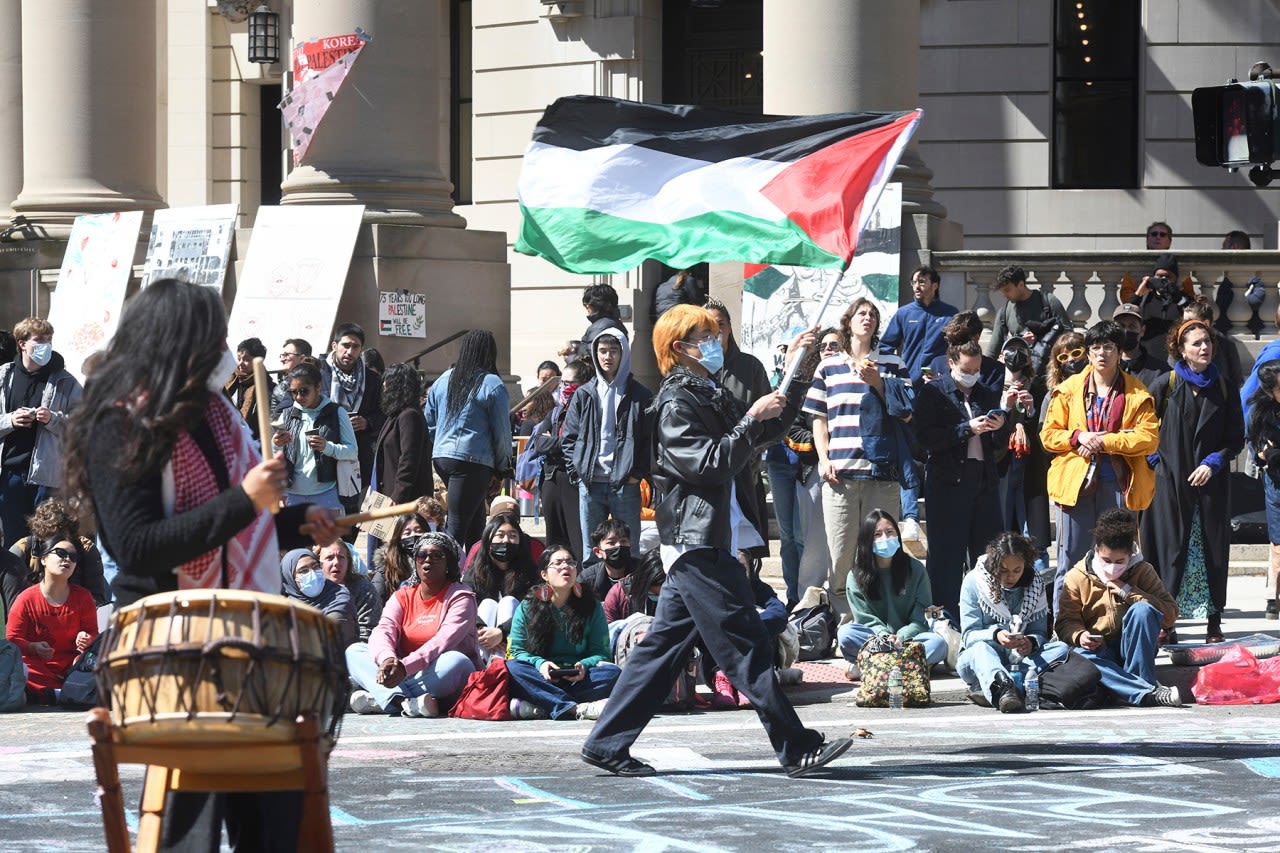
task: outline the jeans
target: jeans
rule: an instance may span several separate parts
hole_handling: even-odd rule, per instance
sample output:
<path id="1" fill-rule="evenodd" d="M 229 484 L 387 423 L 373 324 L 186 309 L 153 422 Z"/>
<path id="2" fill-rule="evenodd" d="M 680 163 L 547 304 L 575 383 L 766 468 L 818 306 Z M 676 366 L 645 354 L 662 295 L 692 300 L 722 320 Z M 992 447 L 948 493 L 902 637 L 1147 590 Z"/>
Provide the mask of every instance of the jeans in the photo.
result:
<path id="1" fill-rule="evenodd" d="M 8 550 L 17 541 L 29 535 L 26 519 L 33 513 L 36 506 L 52 494 L 53 490 L 47 487 L 27 483 L 25 472 L 17 468 L 4 467 L 0 473 L 0 522 L 3 526 L 4 549 Z"/>
<path id="2" fill-rule="evenodd" d="M 552 682 L 544 678 L 537 668 L 527 662 L 508 659 L 507 668 L 511 678 L 510 690 L 513 697 L 524 700 L 548 711 L 552 719 L 573 719 L 575 708 L 580 704 L 608 697 L 620 675 L 621 669 L 613 663 L 601 663 L 586 670 L 586 677 L 577 682 Z"/>
<path id="3" fill-rule="evenodd" d="M 1011 664 L 1010 651 L 992 641 L 984 640 L 962 650 L 957 661 L 957 672 L 971 690 L 978 690 L 991 702 L 991 686 L 998 674 L 1003 673 L 1012 676 L 1009 668 Z M 1052 662 L 1066 657 L 1070 650 L 1064 642 L 1050 641 L 1035 653 L 1022 659 L 1042 673 Z"/>
<path id="4" fill-rule="evenodd" d="M 1076 505 L 1071 507 L 1059 505 L 1057 536 L 1057 563 L 1053 594 L 1054 611 L 1057 612 L 1065 575 L 1074 565 L 1082 559 L 1092 546 L 1092 530 L 1099 515 L 1108 509 L 1124 507 L 1124 496 L 1117 479 L 1100 480 L 1094 495 L 1079 498 Z M 1138 464 L 1147 464 L 1140 459 Z"/>
<path id="5" fill-rule="evenodd" d="M 1136 706 L 1156 688 L 1154 659 L 1158 651 L 1158 636 L 1163 620 L 1161 611 L 1147 602 L 1139 602 L 1129 607 L 1123 618 L 1119 649 L 1109 643 L 1095 652 L 1078 647 L 1077 652 L 1095 664 L 1101 676 L 1101 684 L 1128 705 Z"/>
<path id="6" fill-rule="evenodd" d="M 1277 581 L 1280 574 L 1280 486 L 1274 480 L 1270 471 L 1264 470 L 1261 478 L 1264 485 L 1264 502 L 1269 541 L 1271 545 L 1267 582 L 1266 598 L 1270 599 L 1277 597 Z"/>
<path id="7" fill-rule="evenodd" d="M 640 529 L 640 515 L 641 503 L 639 483 L 625 483 L 615 488 L 606 482 L 594 483 L 579 482 L 579 507 L 584 557 L 591 549 L 591 532 L 610 515 L 626 524 L 632 538 L 638 538 Z"/>
<path id="8" fill-rule="evenodd" d="M 857 656 L 863 646 L 876 632 L 871 628 L 855 623 L 847 623 L 838 629 L 838 643 L 843 659 L 850 663 L 856 662 Z M 946 642 L 941 636 L 926 630 L 914 636 L 911 640 L 923 644 L 926 661 L 929 665 L 941 663 L 946 659 L 948 650 Z"/>
<path id="9" fill-rule="evenodd" d="M 828 579 L 830 560 L 823 508 L 823 483 L 818 466 L 814 465 L 807 478 L 797 485 L 797 516 L 799 528 L 803 536 L 803 544 L 798 572 L 797 588 L 802 598 L 806 589 L 811 586 L 821 587 Z"/>
<path id="10" fill-rule="evenodd" d="M 841 478 L 835 485 L 828 483 L 823 487 L 823 511 L 831 559 L 827 579 L 831 606 L 843 623 L 852 620 L 846 594 L 846 578 L 852 566 L 858 533 L 864 518 L 872 509 L 883 509 L 896 517 L 900 515 L 898 482 L 890 480 L 855 479 Z"/>
<path id="11" fill-rule="evenodd" d="M 803 556 L 805 531 L 800 522 L 799 511 L 799 485 L 796 478 L 801 467 L 797 464 L 770 462 L 767 467 L 768 477 L 773 499 L 774 511 L 779 529 L 781 566 L 788 602 L 797 601 L 800 596 L 798 587 L 799 569 Z"/>
<path id="12" fill-rule="evenodd" d="M 448 494 L 448 514 L 447 531 L 462 547 L 465 553 L 481 536 L 487 515 L 486 498 L 490 482 L 495 473 L 493 469 L 483 464 L 444 457 L 434 457 L 433 462 L 436 471 L 445 482 Z"/>
<path id="13" fill-rule="evenodd" d="M 393 689 L 377 683 L 378 666 L 373 660 L 369 645 L 359 641 L 347 647 L 345 654 L 349 674 L 365 690 L 369 692 L 384 711 L 389 711 L 396 697 L 406 698 L 428 694 L 437 699 L 441 708 L 448 708 L 461 692 L 470 674 L 476 670 L 471 660 L 460 652 L 451 650 L 443 652 L 422 670 L 407 677 Z"/>
<path id="14" fill-rule="evenodd" d="M 315 504 L 324 507 L 336 509 L 340 512 L 345 512 L 345 508 L 341 501 L 336 484 L 327 490 L 314 494 L 299 494 L 292 492 L 286 492 L 286 505 L 293 506 L 306 503 Z"/>
<path id="15" fill-rule="evenodd" d="M 902 515 L 902 520 L 909 518 L 919 521 L 919 500 L 921 492 L 921 480 L 923 475 L 922 466 L 913 459 L 909 459 L 904 462 L 904 466 L 909 466 L 915 476 L 904 476 L 903 483 L 900 488 L 900 499 Z"/>

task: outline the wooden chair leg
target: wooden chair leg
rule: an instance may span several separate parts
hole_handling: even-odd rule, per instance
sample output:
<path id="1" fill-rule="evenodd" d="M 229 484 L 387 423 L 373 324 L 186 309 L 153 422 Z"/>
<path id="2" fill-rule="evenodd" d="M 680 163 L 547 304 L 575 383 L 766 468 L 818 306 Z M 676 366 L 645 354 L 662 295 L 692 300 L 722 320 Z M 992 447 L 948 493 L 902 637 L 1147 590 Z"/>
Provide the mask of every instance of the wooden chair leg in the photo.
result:
<path id="1" fill-rule="evenodd" d="M 108 853 L 131 853 L 131 849 L 118 770 L 112 742 L 112 726 L 108 711 L 104 708 L 98 707 L 90 710 L 88 718 L 88 730 L 93 740 L 92 753 L 98 785 L 98 797 L 103 816 L 105 837 Z"/>
<path id="2" fill-rule="evenodd" d="M 172 787 L 173 769 L 155 765 L 148 765 L 145 775 L 137 840 L 137 853 L 154 853 L 159 850 L 162 836 L 163 820 L 167 795 Z"/>
<path id="3" fill-rule="evenodd" d="M 311 711 L 299 716 L 299 746 L 303 771 L 304 789 L 302 817 L 299 833 L 299 850 L 330 852 L 334 851 L 334 843 L 327 787 L 327 756 L 325 752 L 326 743 L 321 734 L 317 715 Z"/>

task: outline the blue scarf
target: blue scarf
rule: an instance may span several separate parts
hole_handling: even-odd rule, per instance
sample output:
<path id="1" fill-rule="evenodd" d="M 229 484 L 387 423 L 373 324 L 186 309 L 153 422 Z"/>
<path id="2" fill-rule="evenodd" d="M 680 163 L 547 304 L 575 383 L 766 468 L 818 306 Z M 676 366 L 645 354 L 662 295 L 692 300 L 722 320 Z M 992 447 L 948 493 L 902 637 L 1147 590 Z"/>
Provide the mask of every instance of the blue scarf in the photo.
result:
<path id="1" fill-rule="evenodd" d="M 1197 373 L 1188 367 L 1184 360 L 1179 359 L 1174 366 L 1174 370 L 1178 377 L 1197 388 L 1202 390 L 1217 381 L 1219 372 L 1217 366 L 1211 363 L 1203 373 Z"/>

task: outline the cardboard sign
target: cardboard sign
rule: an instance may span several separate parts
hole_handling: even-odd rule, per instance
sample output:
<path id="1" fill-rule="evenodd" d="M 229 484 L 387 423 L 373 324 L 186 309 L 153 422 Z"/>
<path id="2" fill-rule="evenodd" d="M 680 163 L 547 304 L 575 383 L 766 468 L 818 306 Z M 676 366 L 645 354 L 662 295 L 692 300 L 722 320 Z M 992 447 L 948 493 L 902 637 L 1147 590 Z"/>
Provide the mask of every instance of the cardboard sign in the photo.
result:
<path id="1" fill-rule="evenodd" d="M 412 293 L 401 289 L 401 291 L 381 291 L 379 303 L 379 336 L 389 336 L 426 339 L 425 318 L 426 295 L 422 293 Z"/>
<path id="2" fill-rule="evenodd" d="M 398 516 L 360 523 L 356 526 L 363 532 L 384 542 L 390 541 Z M 365 512 L 393 505 L 394 501 L 388 496 L 370 489 L 365 496 L 361 505 L 361 511 Z"/>

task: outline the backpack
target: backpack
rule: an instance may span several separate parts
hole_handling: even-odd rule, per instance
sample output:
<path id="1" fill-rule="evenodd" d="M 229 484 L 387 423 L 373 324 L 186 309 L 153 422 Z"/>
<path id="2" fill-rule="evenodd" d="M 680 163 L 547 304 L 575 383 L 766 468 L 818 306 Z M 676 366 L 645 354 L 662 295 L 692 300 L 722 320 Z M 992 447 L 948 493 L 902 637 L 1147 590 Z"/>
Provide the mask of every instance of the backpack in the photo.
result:
<path id="1" fill-rule="evenodd" d="M 470 673 L 462 692 L 448 713 L 450 717 L 481 720 L 500 721 L 511 720 L 510 705 L 510 678 L 505 658 L 496 655 L 490 659 L 487 668 Z"/>
<path id="2" fill-rule="evenodd" d="M 838 627 L 838 619 L 829 604 L 821 603 L 810 607 L 796 610 L 792 614 L 789 621 L 797 630 L 799 641 L 798 661 L 806 661 L 825 659 L 832 656 Z"/>
<path id="3" fill-rule="evenodd" d="M 21 654 L 17 646 L 11 641 L 0 639 L 0 712 L 11 712 L 21 710 L 25 704 L 25 695 L 26 673 Z"/>
<path id="4" fill-rule="evenodd" d="M 688 710 L 694 707 L 696 695 L 697 674 L 700 655 L 699 651 L 695 648 L 689 660 L 677 676 L 668 695 L 661 706 L 670 710 Z M 619 667 L 623 667 L 634 648 L 645 638 L 654 618 L 644 614 L 632 614 L 625 621 L 616 639 L 615 661 Z"/>
<path id="5" fill-rule="evenodd" d="M 1050 356 L 1053 344 L 1062 333 L 1071 327 L 1064 327 L 1054 314 L 1049 296 L 1038 290 L 1033 291 L 1033 295 L 1039 295 L 1042 302 L 1042 310 L 1039 320 L 1027 322 L 1027 327 L 1037 335 L 1036 343 L 1030 347 L 1033 373 L 1041 374 Z M 1010 331 L 1016 318 L 1016 302 L 1007 302 L 1004 308 L 1005 314 L 1005 328 Z M 1000 346 L 1005 342 L 999 341 Z"/>
<path id="6" fill-rule="evenodd" d="M 1100 673 L 1093 663 L 1072 650 L 1066 657 L 1053 661 L 1040 674 L 1040 702 L 1042 708 L 1077 710 L 1095 709 L 1101 705 L 1100 686 Z"/>

